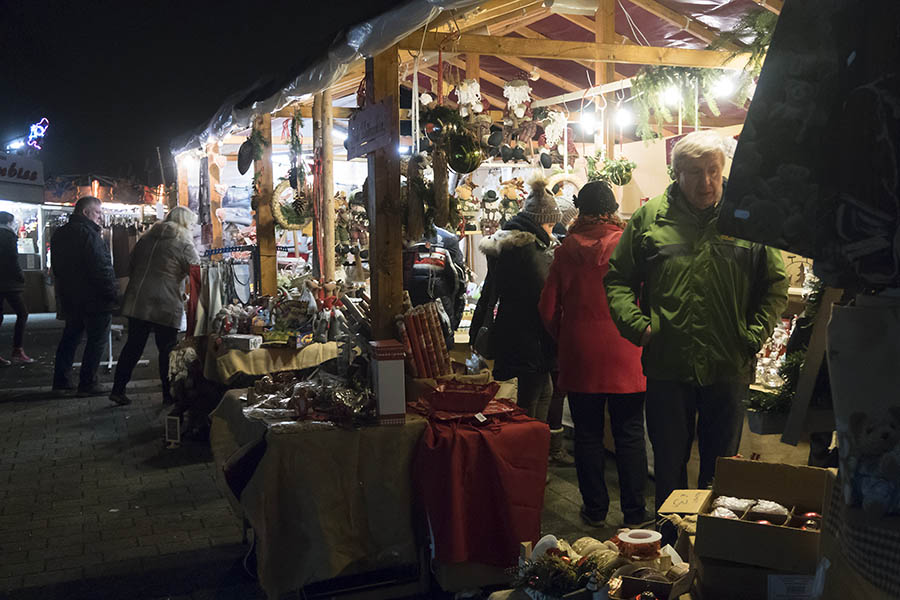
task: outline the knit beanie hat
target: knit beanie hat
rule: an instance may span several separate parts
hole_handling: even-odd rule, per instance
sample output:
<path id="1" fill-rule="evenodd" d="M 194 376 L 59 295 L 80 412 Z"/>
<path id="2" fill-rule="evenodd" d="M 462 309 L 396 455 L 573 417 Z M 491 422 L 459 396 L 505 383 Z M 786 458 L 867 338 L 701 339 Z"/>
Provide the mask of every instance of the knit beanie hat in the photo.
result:
<path id="1" fill-rule="evenodd" d="M 565 198 L 559 198 L 556 200 L 560 213 L 560 224 L 567 225 L 576 218 L 578 214 L 578 210 L 573 201 Z"/>
<path id="2" fill-rule="evenodd" d="M 607 183 L 600 181 L 590 182 L 583 186 L 574 200 L 575 205 L 583 215 L 602 215 L 615 213 L 619 207 L 614 194 L 610 187 Z"/>
<path id="3" fill-rule="evenodd" d="M 523 208 L 520 214 L 524 215 L 538 225 L 547 224 L 557 224 L 560 220 L 560 212 L 555 199 L 546 188 L 547 183 L 545 179 L 539 177 L 529 182 L 531 191 L 526 200 Z"/>

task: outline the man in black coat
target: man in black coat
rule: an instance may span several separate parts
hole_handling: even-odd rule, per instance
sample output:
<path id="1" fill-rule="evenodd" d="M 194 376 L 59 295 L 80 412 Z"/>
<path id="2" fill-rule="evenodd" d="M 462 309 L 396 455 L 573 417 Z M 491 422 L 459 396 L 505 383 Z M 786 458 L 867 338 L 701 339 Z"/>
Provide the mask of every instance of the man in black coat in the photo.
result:
<path id="1" fill-rule="evenodd" d="M 101 237 L 102 210 L 101 201 L 94 197 L 87 196 L 78 200 L 68 223 L 56 231 L 51 241 L 52 269 L 62 315 L 66 323 L 56 354 L 53 388 L 59 391 L 74 389 L 68 378 L 74 359 L 74 355 L 83 333 L 87 335 L 78 387 L 79 397 L 97 394 L 96 374 L 107 342 L 112 312 L 117 304 L 118 290 L 109 249 Z"/>
<path id="2" fill-rule="evenodd" d="M 0 212 L 0 325 L 3 321 L 3 304 L 4 300 L 15 312 L 17 317 L 13 337 L 13 348 L 10 360 L 0 357 L 0 366 L 7 366 L 12 363 L 25 364 L 35 362 L 26 355 L 23 349 L 24 331 L 28 316 L 28 312 L 23 297 L 23 292 L 25 288 L 25 279 L 18 260 L 18 237 L 16 233 L 14 214 L 6 212 Z"/>

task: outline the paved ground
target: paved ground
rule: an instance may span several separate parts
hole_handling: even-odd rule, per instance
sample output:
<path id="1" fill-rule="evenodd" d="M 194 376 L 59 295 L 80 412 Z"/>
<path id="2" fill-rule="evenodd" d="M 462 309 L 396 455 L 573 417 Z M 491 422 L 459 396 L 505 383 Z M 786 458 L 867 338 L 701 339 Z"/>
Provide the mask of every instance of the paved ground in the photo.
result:
<path id="1" fill-rule="evenodd" d="M 163 409 L 154 364 L 139 370 L 132 406 L 115 407 L 103 396 L 90 398 L 54 397 L 47 386 L 60 324 L 49 318 L 35 320 L 28 332 L 28 350 L 41 364 L 0 370 L 0 514 L 0 596 L 12 599 L 101 598 L 255 599 L 265 597 L 243 570 L 242 561 L 247 549 L 241 542 L 241 529 L 216 484 L 208 444 L 193 443 L 171 450 L 163 446 Z M 546 491 L 543 531 L 571 539 L 588 534 L 603 537 L 613 530 L 591 530 L 578 519 L 580 500 L 574 468 L 555 468 Z M 0 326 L 0 348 L 9 347 L 12 322 Z M 616 499 L 608 517 L 612 525 L 622 522 Z M 144 357 L 155 360 L 155 349 L 151 344 Z M 614 465 L 609 460 L 609 481 L 615 482 Z"/>

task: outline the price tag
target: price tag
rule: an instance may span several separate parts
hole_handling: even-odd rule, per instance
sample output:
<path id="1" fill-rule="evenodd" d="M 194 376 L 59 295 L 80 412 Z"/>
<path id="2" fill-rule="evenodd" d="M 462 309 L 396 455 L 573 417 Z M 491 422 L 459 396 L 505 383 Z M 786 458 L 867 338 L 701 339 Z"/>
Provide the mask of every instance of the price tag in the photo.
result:
<path id="1" fill-rule="evenodd" d="M 478 419 L 479 423 L 483 423 L 487 421 L 487 418 L 480 412 L 474 415 L 477 421 Z"/>

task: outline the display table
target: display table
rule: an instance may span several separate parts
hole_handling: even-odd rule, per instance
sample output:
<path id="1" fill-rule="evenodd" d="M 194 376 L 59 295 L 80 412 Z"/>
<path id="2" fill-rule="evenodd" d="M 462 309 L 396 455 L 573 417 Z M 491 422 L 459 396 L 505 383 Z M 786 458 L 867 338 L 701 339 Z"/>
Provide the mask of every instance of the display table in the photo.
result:
<path id="1" fill-rule="evenodd" d="M 204 367 L 204 376 L 209 380 L 227 384 L 238 374 L 257 376 L 284 371 L 310 368 L 337 357 L 339 352 L 338 342 L 315 343 L 307 346 L 300 350 L 285 348 L 260 348 L 252 351 L 230 350 L 223 353 L 216 351 L 214 336 L 210 336 Z"/>
<path id="2" fill-rule="evenodd" d="M 520 542 L 537 542 L 540 535 L 550 436 L 548 426 L 525 415 L 515 408 L 517 414 L 499 414 L 490 416 L 482 423 L 472 417 L 451 421 L 430 419 L 416 454 L 414 472 L 416 487 L 423 500 L 434 542 L 434 558 L 443 563 L 471 562 L 508 568 L 517 564 Z"/>
<path id="3" fill-rule="evenodd" d="M 228 391 L 212 415 L 210 439 L 220 481 L 224 482 L 223 467 L 229 467 L 229 497 L 255 531 L 259 583 L 271 599 L 314 582 L 400 565 L 415 564 L 418 558 L 413 526 L 410 468 L 414 452 L 427 423 L 424 418 L 408 414 L 405 426 L 375 426 L 352 430 L 313 424 L 301 431 L 289 430 L 244 418 L 241 397 L 247 390 Z"/>

